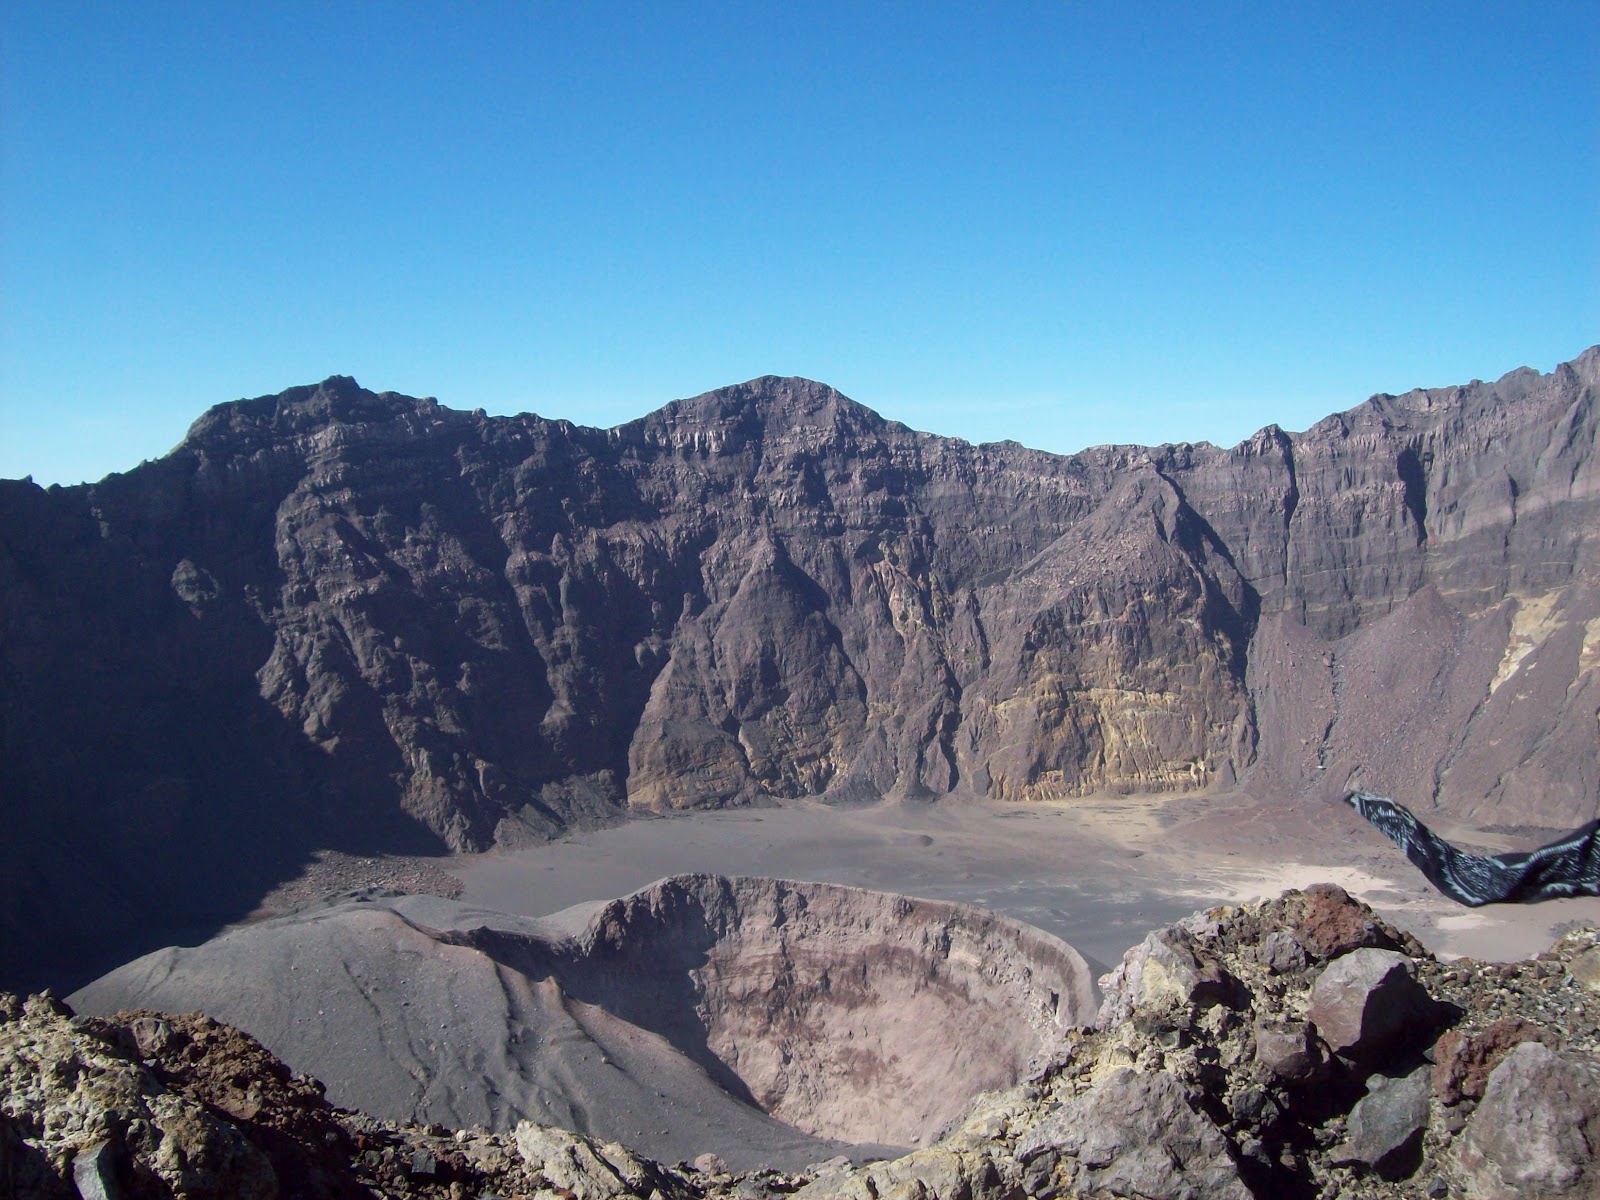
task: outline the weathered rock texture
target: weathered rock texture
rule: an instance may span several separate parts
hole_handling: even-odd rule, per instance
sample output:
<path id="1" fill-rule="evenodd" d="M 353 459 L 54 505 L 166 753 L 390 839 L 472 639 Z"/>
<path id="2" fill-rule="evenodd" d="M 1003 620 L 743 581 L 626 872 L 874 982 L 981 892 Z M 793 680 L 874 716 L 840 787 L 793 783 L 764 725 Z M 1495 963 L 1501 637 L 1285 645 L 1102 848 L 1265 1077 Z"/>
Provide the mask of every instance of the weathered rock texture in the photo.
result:
<path id="1" fill-rule="evenodd" d="M 1103 447 L 1068 457 L 918 434 L 808 380 L 767 378 L 693 398 L 612 430 L 448 410 L 431 401 L 365 391 L 346 378 L 213 408 L 168 457 L 82 488 L 0 484 L 0 759 L 7 788 L 1 977 L 39 978 L 121 960 L 133 926 L 235 917 L 315 850 L 479 849 L 644 809 L 963 791 L 1010 799 L 1234 783 L 1274 793 L 1357 782 L 1407 803 L 1501 823 L 1573 825 L 1596 814 L 1600 607 L 1592 530 L 1600 529 L 1594 406 L 1600 347 L 1547 375 L 1518 370 L 1495 383 L 1379 397 L 1296 436 L 1271 427 L 1239 446 Z"/>
<path id="2" fill-rule="evenodd" d="M 107 1015 L 123 1008 L 196 1009 L 249 1030 L 296 1069 L 322 1078 L 333 1100 L 388 1118 L 510 1130 L 524 1118 L 565 1126 L 669 1159 L 713 1152 L 735 1166 L 799 1166 L 865 1145 L 922 1145 L 964 1114 L 979 1093 L 1009 1086 L 1062 1049 L 1070 1029 L 1091 1019 L 1098 999 L 1088 967 L 1075 951 L 1052 936 L 976 909 L 822 884 L 684 875 L 600 907 L 579 933 L 566 937 L 541 924 L 426 897 L 354 901 L 237 930 L 196 949 L 165 949 L 118 969 L 70 998 L 79 1010 Z"/>
<path id="3" fill-rule="evenodd" d="M 1558 1196 L 1571 1200 L 1595 1194 L 1594 1071 L 1600 1068 L 1600 1033 L 1593 1010 L 1598 993 L 1578 977 L 1600 934 L 1574 931 L 1532 962 L 1442 964 L 1337 888 L 1321 885 L 1267 901 L 1203 912 L 1150 936 L 1101 982 L 1107 990 L 1096 1029 L 1085 1031 L 1067 1055 L 1012 1091 L 989 1097 L 946 1140 L 901 1160 L 818 1177 L 802 1191 L 811 1200 L 899 1195 L 956 1200 L 1092 1197 L 1235 1197 Z M 1367 979 L 1374 1000 L 1394 984 L 1382 973 L 1340 966 L 1378 954 L 1394 965 L 1433 1001 L 1431 1011 L 1413 1010 L 1397 1040 L 1392 1029 L 1358 1037 L 1354 1057 L 1334 1053 L 1313 1020 L 1316 986 L 1331 972 Z M 1475 1093 L 1463 1093 L 1455 1060 L 1471 1061 Z M 1300 947 L 1298 963 L 1282 952 L 1285 937 Z"/>
<path id="4" fill-rule="evenodd" d="M 0 992 L 0 1193 L 12 1200 L 271 1200 L 295 1197 L 364 1200 L 374 1197 L 460 1200 L 464 1197 L 555 1195 L 597 1200 L 626 1196 L 689 1200 L 710 1190 L 692 1174 L 644 1162 L 617 1144 L 604 1145 L 566 1131 L 523 1123 L 511 1134 L 391 1124 L 329 1105 L 317 1081 L 293 1074 L 245 1033 L 200 1016 L 129 1012 L 106 1019 L 79 1017 L 48 995 L 19 999 Z M 751 1183 L 783 1186 L 789 1181 L 769 1172 L 752 1175 Z"/>
<path id="5" fill-rule="evenodd" d="M 797 1192 L 807 1200 L 1073 1200 L 1078 1197 L 1194 1198 L 1534 1197 L 1577 1200 L 1596 1194 L 1600 1078 L 1600 991 L 1588 981 L 1600 930 L 1574 930 L 1531 962 L 1441 964 L 1336 888 L 1321 886 L 1241 907 L 1205 911 L 1155 934 L 1108 976 L 1098 1026 L 1075 1031 L 1019 1085 L 984 1095 L 949 1134 L 902 1157 L 854 1166 L 841 1157 L 794 1173 L 730 1171 L 714 1154 L 699 1155 L 696 1168 L 660 1166 L 623 1147 L 523 1121 L 511 1133 L 399 1126 L 328 1108 L 316 1085 L 279 1064 L 248 1037 L 208 1019 L 135 1012 L 72 1019 L 57 1002 L 0 998 L 0 1172 L 17 1197 L 70 1196 L 68 1180 L 101 1172 L 138 1196 L 170 1196 L 176 1188 L 160 1163 L 188 1165 L 187 1195 L 343 1194 L 353 1184 L 380 1196 L 568 1195 L 583 1200 L 720 1197 L 760 1200 Z M 1392 953 L 1434 1002 L 1378 1060 L 1334 1053 L 1311 1018 L 1317 983 L 1346 958 Z M 652 930 L 683 929 L 683 899 L 663 892 L 608 906 L 590 929 L 596 959 Z M 1381 993 L 1385 976 L 1349 969 Z"/>

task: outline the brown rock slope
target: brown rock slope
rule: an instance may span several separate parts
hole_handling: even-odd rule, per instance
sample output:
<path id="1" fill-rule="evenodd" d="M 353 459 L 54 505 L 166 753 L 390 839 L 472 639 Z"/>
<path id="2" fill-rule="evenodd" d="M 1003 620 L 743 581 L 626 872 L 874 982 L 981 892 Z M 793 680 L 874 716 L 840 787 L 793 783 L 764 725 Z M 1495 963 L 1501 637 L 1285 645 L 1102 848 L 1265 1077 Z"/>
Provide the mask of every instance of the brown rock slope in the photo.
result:
<path id="1" fill-rule="evenodd" d="M 1343 1197 L 1584 1198 L 1600 1189 L 1600 1026 L 1600 932 L 1574 930 L 1534 960 L 1510 964 L 1440 963 L 1336 888 L 1322 886 L 1237 908 L 1212 909 L 1150 935 L 1110 977 L 1096 1028 L 1082 1029 L 1020 1085 L 987 1095 L 945 1138 L 902 1157 L 853 1167 L 841 1159 L 793 1173 L 730 1171 L 709 1155 L 696 1168 L 657 1166 L 623 1148 L 525 1122 L 507 1133 L 396 1125 L 329 1108 L 313 1082 L 291 1074 L 248 1037 L 205 1018 L 136 1013 L 73 1018 L 56 1001 L 0 999 L 0 1179 L 17 1197 L 71 1196 L 70 1181 L 111 1180 L 102 1194 L 131 1196 L 348 1195 L 439 1197 L 565 1195 L 583 1200 L 800 1195 L 810 1200 L 1006 1200 L 1090 1197 Z"/>
<path id="2" fill-rule="evenodd" d="M 1296 436 L 1271 427 L 1239 446 L 1104 447 L 1068 457 L 918 434 L 808 380 L 765 378 L 690 399 L 613 430 L 457 411 L 340 379 L 212 409 L 168 457 L 82 488 L 0 484 L 0 747 L 8 827 L 1 875 L 6 977 L 72 978 L 165 939 L 150 927 L 237 917 L 317 848 L 358 852 L 483 848 L 644 809 L 964 791 L 1010 799 L 1229 784 L 1241 778 L 1273 794 L 1345 782 L 1501 823 L 1569 823 L 1595 812 L 1597 612 L 1594 587 L 1596 348 L 1548 375 L 1519 370 L 1494 383 L 1379 397 Z"/>
<path id="3" fill-rule="evenodd" d="M 980 910 L 829 885 L 684 875 L 598 908 L 581 931 L 568 937 L 542 924 L 425 897 L 353 901 L 243 928 L 194 949 L 169 948 L 123 966 L 70 997 L 79 1010 L 107 1015 L 123 1008 L 196 1009 L 250 1031 L 295 1069 L 322 1078 L 333 1100 L 387 1118 L 510 1130 L 524 1118 L 560 1125 L 671 1160 L 713 1151 L 735 1165 L 802 1165 L 865 1146 L 924 1144 L 965 1113 L 978 1093 L 1009 1085 L 1061 1048 L 1068 1029 L 1091 1018 L 1097 999 L 1083 958 L 1055 937 Z"/>

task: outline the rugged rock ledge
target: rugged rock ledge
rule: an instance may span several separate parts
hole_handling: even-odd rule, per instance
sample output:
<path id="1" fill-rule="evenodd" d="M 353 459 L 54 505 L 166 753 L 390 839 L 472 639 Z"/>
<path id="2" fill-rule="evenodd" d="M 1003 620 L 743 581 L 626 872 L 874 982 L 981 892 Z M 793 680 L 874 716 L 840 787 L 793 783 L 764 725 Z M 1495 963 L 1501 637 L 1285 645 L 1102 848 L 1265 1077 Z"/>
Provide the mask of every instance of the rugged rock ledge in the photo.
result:
<path id="1" fill-rule="evenodd" d="M 389 1124 L 329 1107 L 316 1083 L 293 1075 L 247 1036 L 203 1018 L 126 1012 L 109 1018 L 76 1017 L 49 997 L 0 1001 L 0 1176 L 19 1197 L 83 1197 L 345 1195 L 479 1197 L 484 1195 L 681 1200 L 738 1195 L 747 1200 L 799 1192 L 812 1200 L 1066 1200 L 1070 1197 L 1385 1197 L 1578 1200 L 1600 1191 L 1600 1028 L 1600 930 L 1574 930 L 1534 960 L 1511 964 L 1441 963 L 1337 889 L 1322 886 L 1254 904 L 1205 912 L 1149 936 L 1109 977 L 1097 1024 L 1017 1087 L 985 1096 L 960 1126 L 936 1144 L 901 1158 L 853 1168 L 842 1159 L 796 1173 L 728 1172 L 713 1158 L 667 1168 L 612 1145 L 525 1123 L 509 1134 Z"/>

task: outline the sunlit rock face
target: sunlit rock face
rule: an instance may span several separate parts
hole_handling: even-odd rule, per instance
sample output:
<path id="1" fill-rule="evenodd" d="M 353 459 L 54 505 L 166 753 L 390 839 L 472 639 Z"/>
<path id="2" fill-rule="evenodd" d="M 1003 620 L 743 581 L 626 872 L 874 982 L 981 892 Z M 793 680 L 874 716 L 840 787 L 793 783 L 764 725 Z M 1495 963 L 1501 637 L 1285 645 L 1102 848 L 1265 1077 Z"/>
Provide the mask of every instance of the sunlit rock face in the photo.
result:
<path id="1" fill-rule="evenodd" d="M 811 380 L 766 377 L 677 402 L 614 430 L 456 410 L 340 378 L 211 409 L 168 457 L 81 488 L 0 483 L 0 725 L 9 835 L 0 846 L 0 982 L 76 983 L 153 941 L 156 925 L 237 918 L 316 850 L 482 850 L 647 810 L 962 793 L 1011 801 L 1244 784 L 1272 796 L 1347 783 L 1488 822 L 1574 824 L 1595 815 L 1600 602 L 1594 581 L 1600 509 L 1594 406 L 1600 349 L 1552 371 L 1372 400 L 1296 435 L 1270 427 L 1238 446 L 1099 447 L 1069 457 L 919 434 Z"/>
<path id="2" fill-rule="evenodd" d="M 203 1012 L 248 1030 L 297 1070 L 322 1078 L 332 1100 L 391 1118 L 508 1129 L 524 1118 L 551 1123 L 636 1146 L 670 1161 L 714 1150 L 731 1163 L 814 1162 L 853 1147 L 921 1145 L 965 1113 L 979 1093 L 1015 1083 L 1029 1065 L 1059 1052 L 1069 1029 L 1092 1021 L 1098 1000 L 1089 969 L 1075 950 L 1048 934 L 977 909 L 837 886 L 761 879 L 682 875 L 599 907 L 577 932 L 422 896 L 350 901 L 234 931 L 194 949 L 168 948 L 127 964 L 71 997 L 87 1013 L 137 1007 Z"/>

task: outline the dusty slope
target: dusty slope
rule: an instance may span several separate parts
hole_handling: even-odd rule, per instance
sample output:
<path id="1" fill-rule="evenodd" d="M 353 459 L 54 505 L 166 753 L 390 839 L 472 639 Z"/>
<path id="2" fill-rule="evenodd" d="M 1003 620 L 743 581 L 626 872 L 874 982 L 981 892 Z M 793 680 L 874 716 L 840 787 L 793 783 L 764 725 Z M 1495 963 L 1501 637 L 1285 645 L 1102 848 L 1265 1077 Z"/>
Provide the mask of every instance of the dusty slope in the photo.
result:
<path id="1" fill-rule="evenodd" d="M 169 948 L 127 964 L 72 996 L 72 1004 L 94 1014 L 138 1006 L 200 1011 L 248 1030 L 295 1068 L 321 1077 L 333 1100 L 387 1117 L 507 1129 L 526 1118 L 620 1140 L 668 1161 L 714 1150 L 731 1163 L 801 1165 L 837 1154 L 844 1144 L 920 1144 L 961 1115 L 979 1092 L 1009 1085 L 1093 1011 L 1096 995 L 1084 960 L 1053 937 L 973 909 L 825 885 L 699 876 L 676 878 L 598 908 L 574 936 L 555 926 L 420 897 L 352 901 L 240 929 L 194 949 Z"/>

